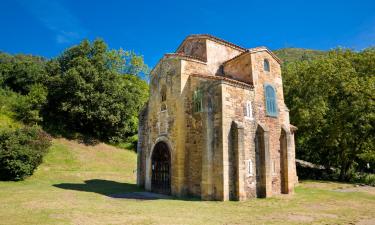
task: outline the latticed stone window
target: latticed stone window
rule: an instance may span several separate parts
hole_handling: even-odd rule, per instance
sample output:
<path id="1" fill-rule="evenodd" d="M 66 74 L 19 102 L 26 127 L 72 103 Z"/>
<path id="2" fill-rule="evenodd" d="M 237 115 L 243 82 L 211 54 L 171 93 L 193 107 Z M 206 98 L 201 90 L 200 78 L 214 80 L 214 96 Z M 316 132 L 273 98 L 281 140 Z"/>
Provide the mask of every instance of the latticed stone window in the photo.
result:
<path id="1" fill-rule="evenodd" d="M 248 176 L 253 176 L 253 163 L 251 159 L 250 159 L 248 160 L 247 161 L 247 172 Z"/>
<path id="2" fill-rule="evenodd" d="M 250 101 L 246 102 L 246 106 L 245 109 L 246 109 L 245 113 L 245 117 L 249 119 L 253 119 L 253 116 L 252 103 L 253 102 Z"/>
<path id="3" fill-rule="evenodd" d="M 266 112 L 268 116 L 277 117 L 277 106 L 275 89 L 270 85 L 265 85 L 265 94 L 266 108 Z"/>
<path id="4" fill-rule="evenodd" d="M 193 106 L 194 112 L 202 112 L 202 91 L 200 89 L 196 89 L 198 90 L 194 91 L 193 100 Z"/>

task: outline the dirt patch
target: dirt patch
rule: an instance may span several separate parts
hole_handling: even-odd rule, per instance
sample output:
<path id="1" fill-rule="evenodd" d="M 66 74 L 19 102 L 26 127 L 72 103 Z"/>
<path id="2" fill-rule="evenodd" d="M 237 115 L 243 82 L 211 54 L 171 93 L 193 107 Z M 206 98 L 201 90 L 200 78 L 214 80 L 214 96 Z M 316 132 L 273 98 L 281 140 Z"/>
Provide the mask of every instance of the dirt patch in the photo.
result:
<path id="1" fill-rule="evenodd" d="M 364 219 L 360 220 L 357 224 L 356 222 L 356 225 L 374 225 L 375 223 L 375 218 L 369 218 L 368 219 Z"/>
<path id="2" fill-rule="evenodd" d="M 296 222 L 310 222 L 314 221 L 314 218 L 310 216 L 306 215 L 298 214 L 290 214 L 286 217 L 290 220 Z"/>
<path id="3" fill-rule="evenodd" d="M 340 192 L 363 192 L 368 193 L 374 195 L 375 195 L 375 187 L 369 186 L 353 186 L 355 187 L 345 188 L 340 188 L 335 190 L 335 191 Z"/>
<path id="4" fill-rule="evenodd" d="M 323 181 L 325 182 L 321 182 L 315 181 L 317 182 L 307 182 L 301 181 L 301 182 L 299 185 L 303 186 L 305 188 L 317 189 L 328 190 L 342 189 L 355 187 L 355 185 L 353 184 L 341 183 L 333 182 L 329 182 Z"/>

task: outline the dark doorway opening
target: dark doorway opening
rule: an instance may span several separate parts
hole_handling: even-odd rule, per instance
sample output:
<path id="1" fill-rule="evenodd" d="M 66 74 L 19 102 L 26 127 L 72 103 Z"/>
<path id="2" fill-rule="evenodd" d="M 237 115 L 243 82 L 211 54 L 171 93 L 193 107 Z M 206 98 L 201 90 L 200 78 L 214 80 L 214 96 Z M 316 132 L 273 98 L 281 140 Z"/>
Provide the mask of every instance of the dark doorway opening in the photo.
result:
<path id="1" fill-rule="evenodd" d="M 170 175 L 171 167 L 171 158 L 169 149 L 166 143 L 162 142 L 160 142 L 155 145 L 154 150 L 152 156 L 152 163 L 151 167 L 152 171 L 151 190 L 154 192 L 164 194 L 170 194 L 171 192 L 171 173 Z"/>
<path id="2" fill-rule="evenodd" d="M 266 197 L 266 169 L 265 148 L 264 131 L 259 125 L 256 132 L 255 140 L 256 160 L 256 193 L 258 198 L 262 198 Z"/>

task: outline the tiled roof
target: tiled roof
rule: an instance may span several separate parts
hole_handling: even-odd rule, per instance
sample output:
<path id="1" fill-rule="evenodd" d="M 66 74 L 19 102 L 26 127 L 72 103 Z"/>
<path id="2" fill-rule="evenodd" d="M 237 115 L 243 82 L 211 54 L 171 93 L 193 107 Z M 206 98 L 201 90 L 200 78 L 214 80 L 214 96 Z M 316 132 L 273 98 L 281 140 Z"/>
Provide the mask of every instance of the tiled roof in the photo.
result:
<path id="1" fill-rule="evenodd" d="M 216 80 L 220 80 L 224 81 L 238 85 L 244 86 L 252 88 L 255 87 L 251 84 L 250 84 L 236 80 L 230 78 L 219 76 L 208 75 L 196 74 L 191 74 L 190 76 L 198 77 L 206 79 Z"/>
<path id="2" fill-rule="evenodd" d="M 244 55 L 245 55 L 249 53 L 253 53 L 257 52 L 264 51 L 268 52 L 277 62 L 281 64 L 282 62 L 275 54 L 266 47 L 262 46 L 254 48 L 252 48 L 248 49 L 244 52 L 238 55 L 231 59 L 230 59 L 223 63 L 224 66 L 225 64 L 234 60 L 243 56 Z"/>
<path id="3" fill-rule="evenodd" d="M 152 73 L 157 66 L 163 59 L 176 57 L 177 58 L 183 59 L 200 63 L 202 63 L 206 64 L 206 60 L 203 59 L 199 57 L 188 55 L 181 53 L 166 53 L 157 63 L 154 67 L 150 72 L 150 74 Z"/>
<path id="4" fill-rule="evenodd" d="M 177 52 L 178 52 L 185 42 L 185 41 L 189 39 L 202 38 L 208 39 L 219 43 L 236 49 L 242 51 L 247 51 L 245 50 L 247 49 L 242 47 L 227 41 L 211 35 L 209 34 L 194 34 L 187 36 L 184 40 L 179 46 L 176 51 Z"/>

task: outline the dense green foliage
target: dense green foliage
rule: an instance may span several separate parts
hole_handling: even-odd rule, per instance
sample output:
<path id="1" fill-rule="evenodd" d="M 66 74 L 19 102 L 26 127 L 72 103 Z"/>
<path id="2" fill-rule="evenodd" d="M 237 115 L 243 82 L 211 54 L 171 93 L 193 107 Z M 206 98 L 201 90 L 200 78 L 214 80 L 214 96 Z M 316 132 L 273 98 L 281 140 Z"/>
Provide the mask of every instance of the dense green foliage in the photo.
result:
<path id="1" fill-rule="evenodd" d="M 105 43 L 101 40 L 97 40 L 91 44 L 87 41 L 83 41 L 80 45 L 75 46 L 67 50 L 59 57 L 50 63 L 49 69 L 51 76 L 47 86 L 49 91 L 48 98 L 48 103 L 45 112 L 45 116 L 49 124 L 62 127 L 65 129 L 76 131 L 86 135 L 91 135 L 102 140 L 115 142 L 123 140 L 127 137 L 136 133 L 138 125 L 138 112 L 144 104 L 148 96 L 148 86 L 146 82 L 138 77 L 137 74 L 121 74 L 126 64 L 124 57 L 129 57 L 121 51 L 109 51 Z M 138 73 L 143 72 L 143 64 L 139 65 L 132 65 L 130 70 Z M 138 57 L 136 61 L 140 61 Z"/>
<path id="2" fill-rule="evenodd" d="M 32 175 L 37 166 L 41 164 L 43 158 L 51 144 L 51 138 L 42 130 L 36 126 L 32 127 L 26 127 L 13 130 L 0 130 L 0 180 L 21 180 L 28 176 Z"/>
<path id="3" fill-rule="evenodd" d="M 322 51 L 309 49 L 297 48 L 284 48 L 273 51 L 279 58 L 283 60 L 284 63 L 299 61 L 309 60 L 313 60 L 316 59 L 321 56 L 325 56 L 328 52 Z"/>
<path id="4" fill-rule="evenodd" d="M 43 83 L 49 77 L 45 69 L 45 59 L 39 57 L 28 55 L 17 55 L 13 56 L 5 53 L 0 53 L 0 85 L 4 87 L 8 87 L 14 91 L 23 94 L 27 94 L 31 89 L 33 85 Z"/>
<path id="5" fill-rule="evenodd" d="M 284 90 L 286 103 L 290 108 L 291 122 L 299 128 L 296 139 L 297 157 L 308 161 L 323 165 L 327 168 L 334 167 L 340 170 L 340 180 L 348 179 L 356 171 L 365 171 L 374 173 L 375 163 L 375 103 L 375 49 L 369 49 L 359 52 L 338 49 L 327 53 L 326 57 L 321 57 L 314 60 L 298 61 L 290 63 L 286 63 L 283 67 Z"/>

